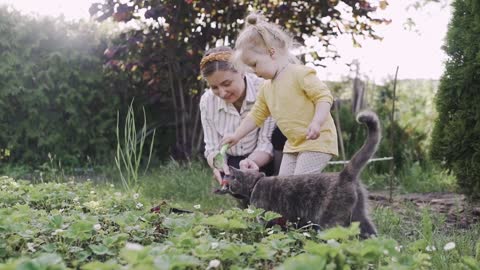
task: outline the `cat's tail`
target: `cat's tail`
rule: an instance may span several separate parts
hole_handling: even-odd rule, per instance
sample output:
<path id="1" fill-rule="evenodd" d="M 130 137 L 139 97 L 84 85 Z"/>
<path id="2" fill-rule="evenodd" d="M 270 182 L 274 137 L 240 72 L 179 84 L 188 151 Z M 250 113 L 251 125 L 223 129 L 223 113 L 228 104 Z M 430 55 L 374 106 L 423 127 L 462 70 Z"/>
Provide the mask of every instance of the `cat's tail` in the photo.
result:
<path id="1" fill-rule="evenodd" d="M 341 179 L 345 179 L 348 181 L 355 181 L 360 173 L 373 155 L 376 151 L 381 138 L 381 133 L 379 120 L 377 114 L 371 111 L 361 111 L 357 116 L 357 122 L 366 124 L 368 132 L 367 138 L 364 144 L 358 152 L 354 154 L 350 161 L 346 166 L 341 173 Z"/>

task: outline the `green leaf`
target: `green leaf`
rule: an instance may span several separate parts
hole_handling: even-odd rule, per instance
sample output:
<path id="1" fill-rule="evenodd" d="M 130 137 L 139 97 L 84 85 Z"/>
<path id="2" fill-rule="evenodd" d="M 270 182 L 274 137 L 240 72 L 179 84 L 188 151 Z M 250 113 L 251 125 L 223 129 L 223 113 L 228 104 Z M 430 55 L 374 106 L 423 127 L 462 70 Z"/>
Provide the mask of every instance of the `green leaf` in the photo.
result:
<path id="1" fill-rule="evenodd" d="M 66 234 L 65 235 L 70 238 L 74 239 L 85 240 L 89 239 L 93 234 L 93 226 L 95 223 L 91 221 L 87 220 L 79 220 L 71 225 L 68 229 Z"/>
<path id="2" fill-rule="evenodd" d="M 248 227 L 246 222 L 238 219 L 228 219 L 221 215 L 215 215 L 213 216 L 207 217 L 203 219 L 202 224 L 209 225 L 219 229 L 226 230 L 247 229 Z"/>
<path id="3" fill-rule="evenodd" d="M 93 244 L 89 245 L 89 247 L 92 251 L 94 254 L 101 255 L 107 255 L 105 254 L 111 255 L 115 255 L 114 253 L 109 250 L 106 246 L 99 244 L 101 245 L 96 245 Z"/>
<path id="4" fill-rule="evenodd" d="M 91 262 L 86 264 L 81 267 L 82 270 L 116 270 L 121 268 L 121 266 L 113 262 L 106 262 L 104 263 L 96 261 L 97 262 Z"/>
<path id="5" fill-rule="evenodd" d="M 321 270 L 326 268 L 327 262 L 325 257 L 317 256 L 318 255 L 305 254 L 301 254 L 292 258 L 288 258 L 282 265 L 277 268 L 280 270 Z"/>
<path id="6" fill-rule="evenodd" d="M 323 240 L 332 240 L 330 239 L 339 240 L 346 240 L 350 238 L 358 236 L 360 233 L 359 223 L 357 222 L 353 222 L 350 227 L 347 228 L 338 226 L 333 228 L 328 229 L 320 233 L 318 237 Z"/>
<path id="7" fill-rule="evenodd" d="M 264 215 L 264 219 L 267 221 L 268 221 L 278 218 L 282 217 L 281 215 L 275 212 L 269 211 L 268 211 L 263 214 Z"/>
<path id="8" fill-rule="evenodd" d="M 257 244 L 259 245 L 255 245 L 255 251 L 252 255 L 251 258 L 257 260 L 269 260 L 276 254 L 276 250 L 275 250 L 270 246 L 266 244 Z"/>

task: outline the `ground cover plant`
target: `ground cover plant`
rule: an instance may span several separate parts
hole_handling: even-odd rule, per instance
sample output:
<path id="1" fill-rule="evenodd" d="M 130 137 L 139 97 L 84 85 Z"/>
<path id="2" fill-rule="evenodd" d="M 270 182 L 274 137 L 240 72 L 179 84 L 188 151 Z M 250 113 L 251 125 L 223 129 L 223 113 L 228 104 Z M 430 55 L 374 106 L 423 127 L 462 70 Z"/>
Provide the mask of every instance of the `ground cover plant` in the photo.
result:
<path id="1" fill-rule="evenodd" d="M 284 232 L 280 227 L 266 228 L 261 221 L 262 209 L 235 209 L 233 200 L 211 195 L 212 181 L 207 169 L 198 163 L 188 167 L 173 163 L 159 168 L 156 186 L 149 186 L 156 179 L 153 175 L 146 178 L 138 193 L 126 192 L 118 188 L 120 183 L 97 185 L 90 181 L 79 182 L 72 178 L 60 183 L 47 182 L 37 184 L 4 176 L 0 178 L 0 269 L 251 269 L 469 269 L 480 269 L 478 239 L 480 235 L 480 225 L 461 231 L 443 229 L 441 219 L 426 211 L 420 212 L 407 205 L 403 214 L 386 207 L 377 207 L 373 213 L 381 237 L 364 241 L 358 240 L 359 227 L 355 223 L 349 228 L 336 228 L 318 233 L 307 228 L 296 230 L 291 228 Z M 276 213 L 268 212 L 262 216 L 267 220 L 276 217 Z M 193 186 L 185 194 L 181 192 L 186 183 Z M 193 213 L 180 213 L 170 210 L 179 208 Z M 164 200 L 167 188 L 171 190 L 169 200 Z"/>

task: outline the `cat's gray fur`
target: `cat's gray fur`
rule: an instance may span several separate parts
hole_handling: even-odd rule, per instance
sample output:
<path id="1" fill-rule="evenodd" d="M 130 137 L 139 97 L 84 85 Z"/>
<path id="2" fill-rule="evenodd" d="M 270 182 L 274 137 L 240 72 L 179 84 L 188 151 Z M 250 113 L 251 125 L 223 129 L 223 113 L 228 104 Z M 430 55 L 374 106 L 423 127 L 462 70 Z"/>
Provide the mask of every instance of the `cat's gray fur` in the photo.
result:
<path id="1" fill-rule="evenodd" d="M 359 174 L 376 151 L 381 135 L 380 125 L 377 115 L 370 111 L 365 111 L 358 114 L 357 121 L 366 124 L 368 131 L 368 135 L 366 141 L 362 147 L 352 158 L 342 171 L 337 173 L 327 173 L 286 176 L 276 176 L 266 177 L 263 173 L 252 171 L 243 171 L 230 167 L 232 178 L 229 182 L 228 188 L 230 193 L 236 197 L 243 197 L 256 207 L 279 213 L 285 218 L 300 225 L 310 222 L 318 225 L 322 229 L 337 225 L 346 226 L 355 221 L 360 222 L 361 236 L 366 237 L 376 234 L 376 229 L 369 217 L 367 209 L 367 193 L 359 178 Z"/>

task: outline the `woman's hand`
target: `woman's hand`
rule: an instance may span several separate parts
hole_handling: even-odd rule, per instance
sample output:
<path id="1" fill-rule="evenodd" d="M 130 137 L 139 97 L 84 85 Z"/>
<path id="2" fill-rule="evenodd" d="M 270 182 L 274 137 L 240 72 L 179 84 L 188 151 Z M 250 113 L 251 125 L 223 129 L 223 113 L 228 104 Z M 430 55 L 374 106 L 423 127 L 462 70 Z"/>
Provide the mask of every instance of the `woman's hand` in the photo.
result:
<path id="1" fill-rule="evenodd" d="M 213 169 L 213 178 L 217 180 L 220 185 L 222 184 L 222 179 L 223 181 L 220 171 L 217 169 Z"/>
<path id="2" fill-rule="evenodd" d="M 312 121 L 308 127 L 307 129 L 306 138 L 308 140 L 314 140 L 318 138 L 320 134 L 320 127 L 321 125 L 315 121 Z"/>
<path id="3" fill-rule="evenodd" d="M 254 170 L 258 171 L 259 170 L 259 166 L 252 160 L 248 158 L 241 160 L 239 164 L 239 168 L 242 170 L 246 169 L 249 170 Z"/>
<path id="4" fill-rule="evenodd" d="M 222 178 L 221 171 L 219 169 L 215 168 L 213 168 L 213 175 L 215 180 L 217 180 L 220 185 L 221 185 L 223 181 L 223 176 Z M 230 173 L 229 168 L 227 164 L 224 164 L 223 169 L 223 173 L 226 175 L 230 175 Z"/>

